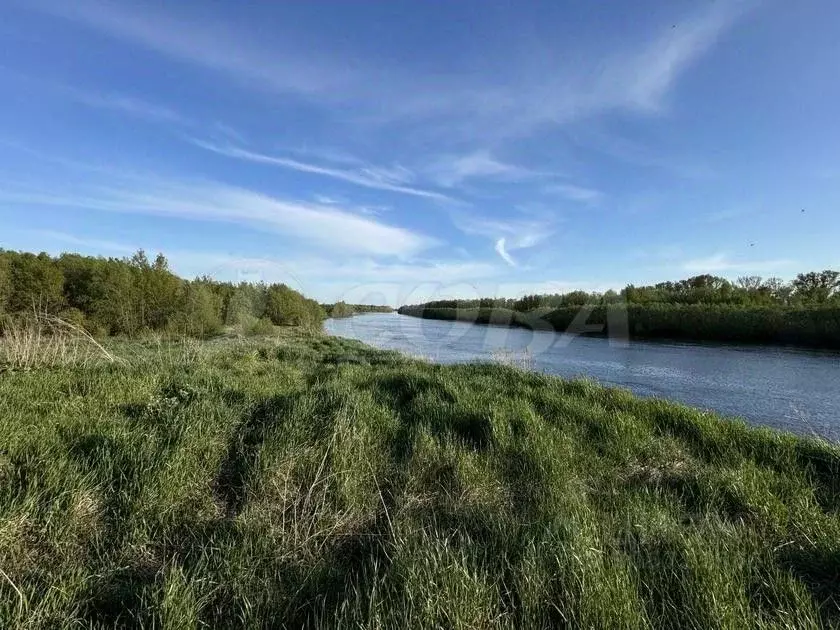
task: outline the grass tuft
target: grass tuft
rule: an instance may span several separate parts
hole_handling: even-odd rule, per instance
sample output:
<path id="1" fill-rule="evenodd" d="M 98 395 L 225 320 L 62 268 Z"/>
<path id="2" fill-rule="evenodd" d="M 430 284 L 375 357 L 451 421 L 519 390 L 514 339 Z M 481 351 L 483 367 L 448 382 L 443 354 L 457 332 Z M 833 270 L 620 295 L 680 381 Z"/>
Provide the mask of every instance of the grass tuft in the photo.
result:
<path id="1" fill-rule="evenodd" d="M 6 369 L 27 370 L 49 367 L 89 367 L 99 363 L 113 363 L 116 358 L 98 342 L 93 336 L 80 326 L 46 313 L 34 312 L 30 314 L 0 318 L 0 370 Z"/>

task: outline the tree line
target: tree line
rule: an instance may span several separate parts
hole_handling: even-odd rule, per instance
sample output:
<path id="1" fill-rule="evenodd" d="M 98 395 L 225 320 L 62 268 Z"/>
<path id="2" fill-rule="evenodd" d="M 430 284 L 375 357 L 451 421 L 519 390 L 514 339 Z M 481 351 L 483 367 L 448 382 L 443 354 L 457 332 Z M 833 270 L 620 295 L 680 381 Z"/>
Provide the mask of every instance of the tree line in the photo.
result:
<path id="1" fill-rule="evenodd" d="M 44 253 L 37 254 L 0 249 L 0 315 L 14 315 L 38 312 L 55 315 L 96 335 L 136 335 L 149 330 L 202 337 L 215 334 L 228 325 L 246 333 L 264 331 L 274 325 L 318 326 L 327 314 L 320 305 L 284 284 L 259 284 L 220 282 L 207 277 L 185 280 L 173 273 L 165 256 L 159 254 L 151 261 L 142 249 L 129 258 L 106 258 L 67 253 L 54 257 Z"/>
<path id="2" fill-rule="evenodd" d="M 334 318 L 341 318 L 350 317 L 357 314 L 372 313 L 391 313 L 395 310 L 392 306 L 380 305 L 352 304 L 348 304 L 343 301 L 339 301 L 333 304 L 322 304 L 322 308 L 326 311 L 329 317 Z"/>
<path id="3" fill-rule="evenodd" d="M 776 277 L 765 279 L 758 276 L 744 276 L 733 282 L 725 278 L 706 274 L 674 282 L 669 281 L 647 286 L 629 285 L 619 292 L 611 290 L 602 293 L 577 290 L 567 293 L 527 295 L 519 298 L 485 298 L 465 300 L 452 299 L 431 301 L 418 306 L 433 308 L 504 308 L 524 313 L 545 308 L 552 309 L 573 306 L 621 304 L 681 304 L 796 307 L 822 305 L 840 305 L 840 272 L 831 270 L 798 274 L 793 280 L 786 282 Z"/>
<path id="4" fill-rule="evenodd" d="M 581 291 L 551 295 L 531 295 L 516 299 L 490 298 L 475 300 L 441 300 L 399 308 L 399 313 L 431 319 L 455 320 L 486 324 L 515 326 L 541 330 L 635 338 L 666 338 L 709 341 L 788 344 L 820 348 L 840 348 L 840 272 L 828 270 L 801 274 L 788 283 L 775 278 L 744 277 L 735 282 L 709 275 L 699 276 L 676 282 L 665 282 L 650 286 L 629 286 L 620 292 L 588 293 Z"/>

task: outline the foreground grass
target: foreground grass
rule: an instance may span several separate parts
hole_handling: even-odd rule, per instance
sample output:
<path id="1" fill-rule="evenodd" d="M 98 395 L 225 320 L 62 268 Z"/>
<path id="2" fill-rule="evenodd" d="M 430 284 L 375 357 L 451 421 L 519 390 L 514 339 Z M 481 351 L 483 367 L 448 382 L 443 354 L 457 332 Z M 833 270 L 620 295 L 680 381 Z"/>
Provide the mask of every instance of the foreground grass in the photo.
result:
<path id="1" fill-rule="evenodd" d="M 95 367 L 0 372 L 0 627 L 382 627 L 803 628 L 840 624 L 840 455 L 834 447 L 722 420 L 712 415 L 580 381 L 572 382 L 492 365 L 441 366 L 412 361 L 346 340 L 292 333 L 279 340 L 118 346 L 111 350 L 123 360 Z"/>

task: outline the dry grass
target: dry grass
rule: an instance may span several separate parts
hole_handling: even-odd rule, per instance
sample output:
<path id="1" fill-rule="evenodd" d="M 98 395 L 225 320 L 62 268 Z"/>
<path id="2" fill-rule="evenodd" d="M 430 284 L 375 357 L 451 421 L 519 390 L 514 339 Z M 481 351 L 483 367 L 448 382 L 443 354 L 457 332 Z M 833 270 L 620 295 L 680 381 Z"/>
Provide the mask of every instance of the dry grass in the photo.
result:
<path id="1" fill-rule="evenodd" d="M 79 326 L 45 313 L 34 312 L 25 316 L 9 317 L 0 324 L 0 368 L 27 370 L 46 367 L 88 367 L 101 362 L 112 363 L 117 359 L 85 330 Z"/>

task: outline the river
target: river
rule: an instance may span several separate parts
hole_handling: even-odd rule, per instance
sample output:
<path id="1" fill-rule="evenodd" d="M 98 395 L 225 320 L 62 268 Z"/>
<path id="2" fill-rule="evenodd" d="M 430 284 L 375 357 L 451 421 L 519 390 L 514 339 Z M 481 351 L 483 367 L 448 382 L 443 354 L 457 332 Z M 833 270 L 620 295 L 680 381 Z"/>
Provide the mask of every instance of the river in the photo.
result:
<path id="1" fill-rule="evenodd" d="M 366 314 L 348 318 L 326 320 L 325 329 L 330 334 L 359 340 L 375 347 L 395 350 L 441 363 L 457 363 L 480 360 L 514 360 L 540 371 L 565 377 L 589 377 L 606 384 L 627 388 L 639 395 L 666 398 L 729 416 L 738 416 L 753 424 L 764 425 L 801 434 L 815 434 L 835 440 L 840 438 L 840 354 L 788 348 L 669 342 L 621 341 L 521 329 L 424 319 L 394 314 Z"/>

